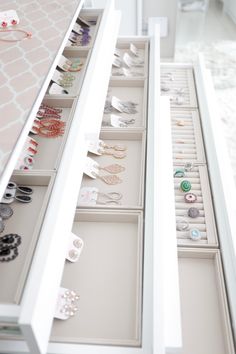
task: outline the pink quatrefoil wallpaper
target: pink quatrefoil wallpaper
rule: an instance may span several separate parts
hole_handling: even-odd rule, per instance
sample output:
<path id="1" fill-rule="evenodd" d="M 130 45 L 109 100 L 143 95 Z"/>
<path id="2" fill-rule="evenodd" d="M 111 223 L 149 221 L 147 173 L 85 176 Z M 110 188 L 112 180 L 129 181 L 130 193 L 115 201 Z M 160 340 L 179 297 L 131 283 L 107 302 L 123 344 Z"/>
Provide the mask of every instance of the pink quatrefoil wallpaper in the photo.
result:
<path id="1" fill-rule="evenodd" d="M 16 42 L 5 42 L 0 40 L 0 176 L 1 176 L 8 162 L 14 147 L 24 125 L 27 120 L 44 81 L 61 45 L 73 17 L 81 1 L 79 0 L 56 0 L 52 1 L 46 0 L 1 0 L 0 11 L 11 10 L 15 10 L 20 20 L 19 24 L 13 27 L 32 33 L 32 38 Z M 18 37 L 24 37 L 23 32 L 14 32 Z"/>

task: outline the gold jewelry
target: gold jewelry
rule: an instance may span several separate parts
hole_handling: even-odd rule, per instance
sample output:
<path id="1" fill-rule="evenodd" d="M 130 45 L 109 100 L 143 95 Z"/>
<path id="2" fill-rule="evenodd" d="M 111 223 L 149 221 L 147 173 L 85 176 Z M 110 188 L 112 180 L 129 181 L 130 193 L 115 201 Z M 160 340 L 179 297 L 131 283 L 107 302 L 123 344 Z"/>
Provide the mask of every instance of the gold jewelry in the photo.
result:
<path id="1" fill-rule="evenodd" d="M 97 167 L 100 169 L 98 170 L 103 170 L 112 174 L 114 174 L 122 172 L 125 170 L 125 167 L 122 166 L 118 164 L 111 164 L 113 165 L 109 165 L 104 167 L 99 167 L 101 166 Z"/>
<path id="2" fill-rule="evenodd" d="M 122 183 L 122 179 L 121 179 L 116 175 L 109 175 L 101 176 L 97 174 L 94 172 L 92 172 L 92 175 L 95 177 L 100 179 L 104 182 L 109 185 L 115 185 L 121 183 Z"/>
<path id="3" fill-rule="evenodd" d="M 4 29 L 0 31 L 0 41 L 7 42 L 16 42 L 21 41 L 25 39 L 31 39 L 32 37 L 32 33 L 26 31 L 21 29 Z M 2 38 L 1 33 L 8 33 L 10 32 L 19 32 L 24 34 L 25 36 L 21 38 L 10 39 L 6 39 Z"/>

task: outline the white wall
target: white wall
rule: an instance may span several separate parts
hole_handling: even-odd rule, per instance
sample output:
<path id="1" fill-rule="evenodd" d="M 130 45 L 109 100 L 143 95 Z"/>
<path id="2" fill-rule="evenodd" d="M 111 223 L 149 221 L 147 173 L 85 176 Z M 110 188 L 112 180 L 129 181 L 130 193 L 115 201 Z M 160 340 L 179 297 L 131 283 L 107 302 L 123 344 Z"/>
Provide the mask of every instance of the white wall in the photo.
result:
<path id="1" fill-rule="evenodd" d="M 236 22 L 236 0 L 224 0 L 224 10 L 234 22 L 235 24 Z"/>
<path id="2" fill-rule="evenodd" d="M 115 0 L 115 8 L 122 11 L 121 21 L 119 34 L 122 36 L 128 35 L 132 36 L 138 34 L 138 25 L 139 19 L 138 21 L 140 11 L 139 8 L 139 3 L 141 3 L 141 0 Z M 93 7 L 100 8 L 104 7 L 106 0 L 93 0 Z"/>
<path id="3" fill-rule="evenodd" d="M 115 7 L 122 11 L 120 30 L 119 34 L 122 36 L 129 35 L 142 35 L 142 29 L 147 30 L 148 17 L 168 17 L 168 30 L 169 34 L 168 37 L 161 39 L 161 58 L 168 58 L 174 56 L 175 43 L 176 27 L 177 5 L 177 0 L 115 0 Z M 102 8 L 107 0 L 89 0 L 93 3 L 93 7 Z"/>
<path id="4" fill-rule="evenodd" d="M 177 4 L 177 0 L 143 0 L 143 16 L 144 26 L 146 25 L 149 17 L 168 17 L 168 37 L 161 39 L 161 57 L 163 58 L 174 57 L 175 44 L 176 28 Z M 232 0 L 232 1 L 236 1 L 236 0 Z"/>

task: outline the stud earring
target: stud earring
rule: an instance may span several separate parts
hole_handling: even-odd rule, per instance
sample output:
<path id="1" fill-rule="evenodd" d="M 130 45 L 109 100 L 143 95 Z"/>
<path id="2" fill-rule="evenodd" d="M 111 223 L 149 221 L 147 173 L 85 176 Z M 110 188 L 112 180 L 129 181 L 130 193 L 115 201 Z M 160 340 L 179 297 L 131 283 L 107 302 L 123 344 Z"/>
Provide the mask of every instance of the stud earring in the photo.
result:
<path id="1" fill-rule="evenodd" d="M 9 219 L 13 214 L 13 209 L 9 206 L 5 204 L 1 203 L 0 204 L 0 217 L 5 220 L 5 219 Z"/>

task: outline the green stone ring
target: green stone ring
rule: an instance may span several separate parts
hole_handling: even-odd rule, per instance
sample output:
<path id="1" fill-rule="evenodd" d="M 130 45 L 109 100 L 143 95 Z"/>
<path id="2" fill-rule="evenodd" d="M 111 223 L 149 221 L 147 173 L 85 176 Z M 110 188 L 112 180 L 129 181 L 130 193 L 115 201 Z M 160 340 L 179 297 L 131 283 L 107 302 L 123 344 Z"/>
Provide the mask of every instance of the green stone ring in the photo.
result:
<path id="1" fill-rule="evenodd" d="M 184 192 L 189 192 L 191 189 L 191 183 L 189 181 L 185 180 L 183 180 L 180 184 L 180 189 Z"/>
<path id="2" fill-rule="evenodd" d="M 184 169 L 180 168 L 179 168 L 175 170 L 174 173 L 174 177 L 179 177 L 177 178 L 181 177 L 180 178 L 185 176 L 185 172 Z"/>

